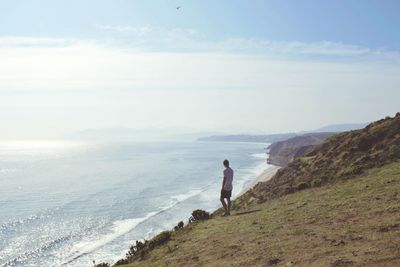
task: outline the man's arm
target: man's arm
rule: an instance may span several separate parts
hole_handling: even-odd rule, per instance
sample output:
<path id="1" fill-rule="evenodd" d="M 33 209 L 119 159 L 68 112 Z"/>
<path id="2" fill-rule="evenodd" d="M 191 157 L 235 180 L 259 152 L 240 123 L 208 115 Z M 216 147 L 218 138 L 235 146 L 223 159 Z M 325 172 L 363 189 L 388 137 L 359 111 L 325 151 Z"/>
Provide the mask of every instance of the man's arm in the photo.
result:
<path id="1" fill-rule="evenodd" d="M 223 178 L 222 189 L 220 190 L 223 190 L 225 185 L 226 179 L 225 175 Z"/>

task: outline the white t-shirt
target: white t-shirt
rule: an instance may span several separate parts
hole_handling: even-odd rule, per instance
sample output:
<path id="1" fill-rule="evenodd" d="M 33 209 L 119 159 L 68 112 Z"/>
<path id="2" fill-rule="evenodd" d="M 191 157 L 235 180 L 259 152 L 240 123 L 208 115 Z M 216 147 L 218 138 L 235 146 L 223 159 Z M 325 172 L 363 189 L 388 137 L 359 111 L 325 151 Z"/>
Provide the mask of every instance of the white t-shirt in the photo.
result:
<path id="1" fill-rule="evenodd" d="M 230 191 L 233 189 L 232 183 L 233 179 L 234 171 L 229 167 L 223 171 L 223 176 L 226 178 L 225 183 L 223 190 Z"/>

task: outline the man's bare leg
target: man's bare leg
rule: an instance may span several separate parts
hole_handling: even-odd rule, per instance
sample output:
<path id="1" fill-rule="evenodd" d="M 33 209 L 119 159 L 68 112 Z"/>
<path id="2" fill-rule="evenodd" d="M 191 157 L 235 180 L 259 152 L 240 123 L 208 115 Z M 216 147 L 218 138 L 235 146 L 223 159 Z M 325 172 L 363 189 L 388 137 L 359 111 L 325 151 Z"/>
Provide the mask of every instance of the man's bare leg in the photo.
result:
<path id="1" fill-rule="evenodd" d="M 231 206 L 231 202 L 230 198 L 227 198 L 227 204 L 228 202 L 227 207 L 227 214 L 230 215 Z"/>
<path id="2" fill-rule="evenodd" d="M 220 200 L 223 206 L 225 213 L 226 214 L 228 214 L 228 208 L 226 203 L 224 199 L 222 197 Z"/>

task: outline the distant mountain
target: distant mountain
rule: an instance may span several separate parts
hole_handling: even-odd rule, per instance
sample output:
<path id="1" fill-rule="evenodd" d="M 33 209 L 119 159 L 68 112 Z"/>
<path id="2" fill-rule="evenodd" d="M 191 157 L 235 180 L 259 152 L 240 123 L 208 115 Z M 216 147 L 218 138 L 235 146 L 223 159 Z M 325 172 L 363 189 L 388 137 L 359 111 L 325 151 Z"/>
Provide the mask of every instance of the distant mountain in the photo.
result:
<path id="1" fill-rule="evenodd" d="M 87 140 L 105 142 L 103 141 L 112 142 L 124 142 L 163 141 L 193 141 L 202 136 L 216 134 L 216 132 L 207 132 L 203 131 L 201 132 L 195 129 L 180 127 L 156 128 L 151 128 L 139 129 L 120 127 L 112 127 L 114 128 L 94 129 L 88 129 L 80 131 L 68 136 L 69 139 Z"/>
<path id="2" fill-rule="evenodd" d="M 202 137 L 196 140 L 201 141 L 229 142 L 249 142 L 270 143 L 287 140 L 287 139 L 292 138 L 298 136 L 303 136 L 304 134 L 317 133 L 335 133 L 353 130 L 360 129 L 366 126 L 368 124 L 365 123 L 361 124 L 342 124 L 328 125 L 321 128 L 315 130 L 289 133 L 268 134 L 262 135 L 252 135 L 248 134 L 232 135 L 217 135 Z"/>
<path id="3" fill-rule="evenodd" d="M 369 123 L 360 123 L 358 124 L 334 124 L 325 126 L 314 130 L 309 132 L 342 132 L 360 129 L 364 128 Z"/>
<path id="4" fill-rule="evenodd" d="M 330 133 L 325 132 L 321 133 L 312 133 L 294 137 L 286 140 L 272 143 L 268 148 L 269 152 L 269 156 L 268 163 L 280 166 L 285 166 L 291 162 L 296 158 L 300 157 L 307 153 L 312 151 L 316 145 L 323 143 L 327 138 L 335 134 L 336 133 Z"/>
<path id="5" fill-rule="evenodd" d="M 283 133 L 285 134 L 281 134 L 259 135 L 216 135 L 207 137 L 203 137 L 196 140 L 201 141 L 208 141 L 229 142 L 249 142 L 268 143 L 272 143 L 278 141 L 285 140 L 292 137 L 294 137 L 297 135 L 294 133 Z"/>

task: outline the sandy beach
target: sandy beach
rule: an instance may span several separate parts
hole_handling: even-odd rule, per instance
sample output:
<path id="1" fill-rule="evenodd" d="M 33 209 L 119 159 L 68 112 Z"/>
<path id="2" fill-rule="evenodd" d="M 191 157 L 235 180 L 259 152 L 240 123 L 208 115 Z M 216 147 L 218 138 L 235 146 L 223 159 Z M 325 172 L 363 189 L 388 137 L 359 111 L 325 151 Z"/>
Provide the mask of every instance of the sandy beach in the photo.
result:
<path id="1" fill-rule="evenodd" d="M 237 198 L 244 194 L 247 191 L 253 187 L 258 183 L 260 182 L 264 182 L 270 180 L 281 167 L 277 166 L 273 166 L 267 169 L 262 173 L 253 181 L 246 185 L 237 196 L 234 197 Z"/>

